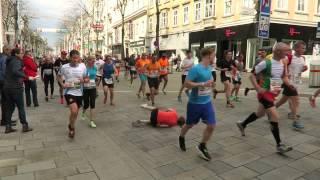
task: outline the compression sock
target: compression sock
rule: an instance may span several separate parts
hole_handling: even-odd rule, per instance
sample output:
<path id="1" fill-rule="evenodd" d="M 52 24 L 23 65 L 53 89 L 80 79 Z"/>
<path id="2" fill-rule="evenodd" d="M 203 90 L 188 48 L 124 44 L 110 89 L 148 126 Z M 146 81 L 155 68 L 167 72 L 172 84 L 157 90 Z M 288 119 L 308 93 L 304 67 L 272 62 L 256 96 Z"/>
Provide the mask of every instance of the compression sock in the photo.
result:
<path id="1" fill-rule="evenodd" d="M 279 145 L 281 141 L 280 136 L 279 127 L 278 122 L 270 122 L 270 125 L 271 131 L 277 144 L 278 145 Z"/>
<path id="2" fill-rule="evenodd" d="M 258 119 L 258 115 L 257 117 L 256 113 L 252 113 L 245 121 L 243 121 L 242 125 L 245 129 L 247 125 L 253 122 Z"/>

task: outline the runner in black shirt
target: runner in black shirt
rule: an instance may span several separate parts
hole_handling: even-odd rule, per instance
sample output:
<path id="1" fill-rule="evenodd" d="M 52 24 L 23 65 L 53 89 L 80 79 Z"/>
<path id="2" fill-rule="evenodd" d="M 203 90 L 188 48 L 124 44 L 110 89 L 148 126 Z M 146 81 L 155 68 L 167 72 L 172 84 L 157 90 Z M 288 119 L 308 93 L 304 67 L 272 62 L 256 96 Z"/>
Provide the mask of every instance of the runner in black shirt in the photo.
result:
<path id="1" fill-rule="evenodd" d="M 52 57 L 46 55 L 44 58 L 44 61 L 42 65 L 41 66 L 41 75 L 42 81 L 43 81 L 45 86 L 44 88 L 46 97 L 45 99 L 48 103 L 49 98 L 48 97 L 48 87 L 50 82 L 50 85 L 51 90 L 50 99 L 54 98 L 53 97 L 54 87 L 54 65 L 52 59 Z"/>
<path id="2" fill-rule="evenodd" d="M 61 51 L 61 57 L 56 60 L 54 64 L 54 68 L 57 75 L 63 65 L 68 64 L 69 62 L 69 60 L 67 58 L 67 52 L 65 51 Z M 64 104 L 63 91 L 63 86 L 58 82 L 59 87 L 60 99 L 60 103 L 63 104 Z"/>

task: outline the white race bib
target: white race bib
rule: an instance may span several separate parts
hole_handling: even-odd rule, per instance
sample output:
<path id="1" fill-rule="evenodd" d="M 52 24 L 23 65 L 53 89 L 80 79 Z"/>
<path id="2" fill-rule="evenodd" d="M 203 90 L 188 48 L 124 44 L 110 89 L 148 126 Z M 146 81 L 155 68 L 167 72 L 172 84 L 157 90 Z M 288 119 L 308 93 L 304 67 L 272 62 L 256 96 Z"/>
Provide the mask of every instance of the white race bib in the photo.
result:
<path id="1" fill-rule="evenodd" d="M 159 75 L 158 71 L 153 71 L 149 72 L 149 77 L 150 77 L 154 78 L 159 76 Z"/>
<path id="2" fill-rule="evenodd" d="M 212 88 L 210 87 L 200 87 L 198 90 L 198 95 L 201 96 L 210 96 L 212 92 Z"/>
<path id="3" fill-rule="evenodd" d="M 225 76 L 231 78 L 232 76 L 232 75 L 231 71 L 225 71 Z"/>
<path id="4" fill-rule="evenodd" d="M 43 71 L 44 75 L 52 75 L 52 69 L 44 69 Z"/>
<path id="5" fill-rule="evenodd" d="M 279 95 L 281 91 L 282 79 L 280 78 L 271 78 L 270 83 L 270 90 L 273 94 L 278 95 Z"/>
<path id="6" fill-rule="evenodd" d="M 131 66 L 131 71 L 136 71 L 136 67 L 135 66 Z"/>
<path id="7" fill-rule="evenodd" d="M 164 74 L 168 72 L 166 67 L 161 67 L 160 71 L 163 75 Z"/>
<path id="8" fill-rule="evenodd" d="M 92 87 L 90 88 L 95 87 L 96 87 L 96 85 L 95 80 L 90 80 L 89 82 L 84 84 L 84 87 L 88 87 L 86 88 Z"/>
<path id="9" fill-rule="evenodd" d="M 108 84 L 113 84 L 113 78 L 104 78 L 105 83 Z"/>

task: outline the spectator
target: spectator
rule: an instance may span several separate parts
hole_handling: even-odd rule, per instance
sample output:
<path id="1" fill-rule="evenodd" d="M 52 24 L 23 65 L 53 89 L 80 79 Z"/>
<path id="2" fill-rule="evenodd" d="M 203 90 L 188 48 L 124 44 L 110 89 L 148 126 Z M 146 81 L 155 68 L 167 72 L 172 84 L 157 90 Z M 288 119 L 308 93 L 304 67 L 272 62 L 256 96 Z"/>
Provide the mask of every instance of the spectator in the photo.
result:
<path id="1" fill-rule="evenodd" d="M 24 68 L 24 72 L 26 76 L 25 83 L 25 87 L 26 101 L 27 107 L 30 107 L 31 105 L 31 99 L 30 90 L 32 93 L 32 95 L 34 107 L 38 107 L 39 105 L 37 97 L 37 85 L 36 80 L 37 74 L 38 68 L 37 70 L 37 65 L 31 54 L 31 51 L 26 51 L 24 56 L 23 58 Z M 30 77 L 32 78 L 29 78 Z"/>

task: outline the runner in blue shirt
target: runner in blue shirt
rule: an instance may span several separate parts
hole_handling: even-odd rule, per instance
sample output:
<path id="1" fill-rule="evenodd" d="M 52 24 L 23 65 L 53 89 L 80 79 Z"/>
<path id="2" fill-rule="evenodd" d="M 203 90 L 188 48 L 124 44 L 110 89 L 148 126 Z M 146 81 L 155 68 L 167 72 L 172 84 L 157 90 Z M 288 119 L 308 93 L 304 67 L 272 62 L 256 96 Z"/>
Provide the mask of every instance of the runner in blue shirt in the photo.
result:
<path id="1" fill-rule="evenodd" d="M 197 146 L 197 150 L 198 150 L 202 158 L 208 161 L 211 160 L 211 157 L 207 150 L 206 145 L 212 134 L 216 123 L 215 112 L 214 108 L 211 101 L 211 95 L 212 91 L 213 81 L 210 64 L 215 56 L 214 50 L 211 48 L 204 48 L 201 52 L 202 61 L 198 64 L 193 67 L 189 72 L 185 83 L 185 87 L 192 90 L 189 97 L 189 101 L 187 107 L 187 118 L 186 123 L 183 127 L 180 134 L 179 139 L 179 144 L 182 151 L 186 151 L 185 140 L 185 136 L 189 129 L 196 125 L 200 120 L 207 125 L 201 143 Z"/>
<path id="2" fill-rule="evenodd" d="M 113 92 L 114 86 L 114 75 L 116 71 L 117 71 L 115 66 L 113 62 L 112 61 L 111 56 L 107 56 L 106 61 L 103 67 L 103 79 L 104 95 L 105 95 L 104 100 L 104 104 L 108 103 L 107 102 L 108 94 L 108 90 L 110 93 L 110 105 L 113 106 L 114 106 L 113 100 L 114 94 L 114 90 Z"/>

